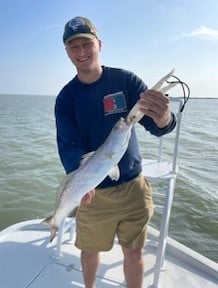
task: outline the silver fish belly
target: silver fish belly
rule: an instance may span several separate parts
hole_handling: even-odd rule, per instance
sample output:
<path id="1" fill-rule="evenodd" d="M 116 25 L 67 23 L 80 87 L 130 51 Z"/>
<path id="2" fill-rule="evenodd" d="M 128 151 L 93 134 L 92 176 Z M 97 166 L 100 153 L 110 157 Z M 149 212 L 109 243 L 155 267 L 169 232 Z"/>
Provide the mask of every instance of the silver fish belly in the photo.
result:
<path id="1" fill-rule="evenodd" d="M 118 164 L 127 149 L 131 133 L 131 130 L 133 123 L 127 123 L 122 117 L 114 126 L 103 144 L 94 152 L 90 158 L 80 165 L 78 169 L 67 175 L 65 180 L 59 188 L 56 209 L 53 215 L 42 222 L 48 224 L 51 229 L 50 242 L 54 239 L 59 226 L 64 217 L 68 216 L 72 210 L 79 206 L 82 198 L 85 194 L 93 189 L 101 183 L 108 175 L 111 169 Z"/>

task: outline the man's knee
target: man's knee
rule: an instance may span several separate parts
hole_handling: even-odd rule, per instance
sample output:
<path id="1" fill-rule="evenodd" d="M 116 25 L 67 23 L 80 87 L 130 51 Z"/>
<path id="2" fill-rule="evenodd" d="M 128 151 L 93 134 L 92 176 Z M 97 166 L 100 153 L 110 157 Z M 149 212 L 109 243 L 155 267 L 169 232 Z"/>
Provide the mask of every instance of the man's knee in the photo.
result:
<path id="1" fill-rule="evenodd" d="M 131 249 L 123 247 L 122 248 L 124 254 L 124 258 L 128 261 L 132 261 L 135 262 L 135 261 L 137 262 L 142 260 L 143 256 L 143 248 L 137 248 Z"/>

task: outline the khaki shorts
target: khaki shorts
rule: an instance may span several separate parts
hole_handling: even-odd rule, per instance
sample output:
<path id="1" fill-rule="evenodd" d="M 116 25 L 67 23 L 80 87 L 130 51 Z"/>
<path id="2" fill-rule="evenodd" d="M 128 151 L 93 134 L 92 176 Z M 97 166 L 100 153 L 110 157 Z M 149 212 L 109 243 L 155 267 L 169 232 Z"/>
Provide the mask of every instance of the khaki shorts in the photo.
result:
<path id="1" fill-rule="evenodd" d="M 75 246 L 84 251 L 109 251 L 112 247 L 116 235 L 121 246 L 128 248 L 140 248 L 144 246 L 146 235 L 147 225 L 153 213 L 152 191 L 149 183 L 144 178 L 142 174 L 134 179 L 124 184 L 113 187 L 102 189 L 96 189 L 96 193 L 90 204 L 82 204 L 80 207 L 76 217 L 77 221 L 77 229 Z"/>

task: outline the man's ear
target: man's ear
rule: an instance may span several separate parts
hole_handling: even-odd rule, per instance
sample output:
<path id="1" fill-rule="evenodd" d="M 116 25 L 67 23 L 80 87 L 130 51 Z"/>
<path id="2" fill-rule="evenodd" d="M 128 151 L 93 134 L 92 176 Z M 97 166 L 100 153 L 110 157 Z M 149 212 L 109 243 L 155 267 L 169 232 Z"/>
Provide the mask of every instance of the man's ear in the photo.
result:
<path id="1" fill-rule="evenodd" d="M 65 50 L 67 54 L 68 57 L 70 58 L 67 47 L 65 45 Z"/>

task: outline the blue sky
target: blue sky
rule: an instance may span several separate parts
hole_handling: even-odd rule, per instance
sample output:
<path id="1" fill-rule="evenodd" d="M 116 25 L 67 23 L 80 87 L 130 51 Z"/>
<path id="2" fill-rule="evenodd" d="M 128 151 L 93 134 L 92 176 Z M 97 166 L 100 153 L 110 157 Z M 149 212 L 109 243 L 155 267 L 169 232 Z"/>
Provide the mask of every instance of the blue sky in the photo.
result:
<path id="1" fill-rule="evenodd" d="M 63 28 L 66 22 L 74 16 L 85 16 L 91 19 L 97 28 L 103 43 L 103 48 L 101 54 L 101 64 L 124 68 L 132 71 L 139 75 L 150 87 L 161 77 L 175 67 L 175 74 L 190 85 L 192 97 L 218 97 L 218 0 L 116 0 L 104 1 L 96 0 L 88 1 L 59 0 L 61 1 L 43 0 L 1 0 L 0 8 L 1 51 L 0 56 L 0 94 L 25 94 L 56 95 L 62 87 L 66 83 L 75 75 L 75 70 L 67 56 L 62 41 Z M 179 95 L 180 91 L 177 87 L 174 93 Z"/>

